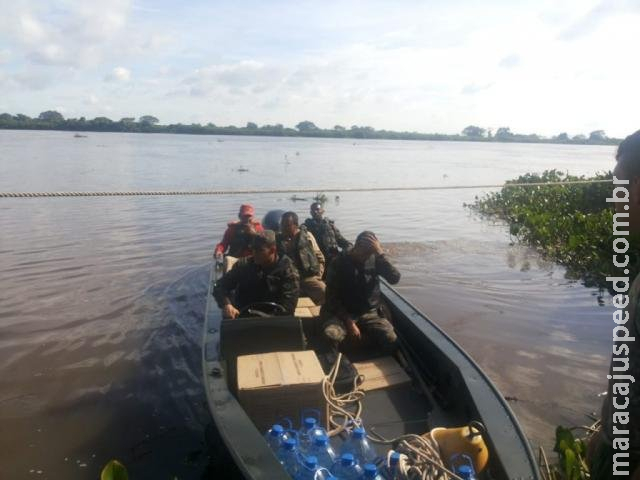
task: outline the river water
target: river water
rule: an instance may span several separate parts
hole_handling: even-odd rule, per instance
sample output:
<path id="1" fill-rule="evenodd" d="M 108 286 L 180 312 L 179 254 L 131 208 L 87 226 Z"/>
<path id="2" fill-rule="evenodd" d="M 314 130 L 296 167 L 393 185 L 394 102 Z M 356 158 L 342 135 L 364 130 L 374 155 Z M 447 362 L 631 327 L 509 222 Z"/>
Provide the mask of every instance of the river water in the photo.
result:
<path id="1" fill-rule="evenodd" d="M 0 478 L 96 479 L 107 460 L 121 458 L 134 478 L 205 478 L 208 464 L 204 433 L 210 423 L 201 382 L 200 339 L 211 252 L 240 203 L 254 203 L 259 217 L 271 208 L 292 209 L 305 219 L 310 201 L 293 201 L 290 194 L 259 194 L 239 196 L 126 197 L 0 199 Z M 610 298 L 565 277 L 563 269 L 540 258 L 533 250 L 512 243 L 505 225 L 478 218 L 462 205 L 489 190 L 480 189 L 328 194 L 327 213 L 350 239 L 365 228 L 375 231 L 403 274 L 399 290 L 468 351 L 496 383 L 520 419 L 533 445 L 551 445 L 555 425 L 592 423 L 585 415 L 599 409 L 610 355 Z M 85 139 L 66 132 L 0 131 L 0 191 L 70 191 L 313 188 L 437 186 L 496 184 L 526 172 L 554 168 L 587 175 L 613 168 L 613 147 L 505 144 L 88 133 Z"/>

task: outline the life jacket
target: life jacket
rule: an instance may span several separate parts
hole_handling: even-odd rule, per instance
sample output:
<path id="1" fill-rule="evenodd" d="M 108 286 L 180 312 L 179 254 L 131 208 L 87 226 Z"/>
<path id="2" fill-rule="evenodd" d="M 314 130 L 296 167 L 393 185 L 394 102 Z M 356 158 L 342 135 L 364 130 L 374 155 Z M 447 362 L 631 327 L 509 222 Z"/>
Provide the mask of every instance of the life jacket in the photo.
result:
<path id="1" fill-rule="evenodd" d="M 249 226 L 237 221 L 228 224 L 228 228 L 231 229 L 231 239 L 229 243 L 229 248 L 228 255 L 235 257 L 241 257 L 249 255 L 252 241 L 252 236 L 257 232 L 262 230 L 260 222 L 253 221 Z M 253 233 L 251 230 L 249 227 L 253 227 Z"/>
<path id="2" fill-rule="evenodd" d="M 293 240 L 293 252 L 291 255 L 302 278 L 319 275 L 320 271 L 320 265 L 315 253 L 306 227 L 302 225 L 299 232 Z M 278 244 L 278 249 L 281 254 L 287 254 L 284 248 L 282 236 Z"/>
<path id="3" fill-rule="evenodd" d="M 309 218 L 305 221 L 305 225 L 314 236 L 318 243 L 320 248 L 324 254 L 334 253 L 338 251 L 338 246 L 332 221 L 324 218 L 319 222 L 313 218 Z"/>

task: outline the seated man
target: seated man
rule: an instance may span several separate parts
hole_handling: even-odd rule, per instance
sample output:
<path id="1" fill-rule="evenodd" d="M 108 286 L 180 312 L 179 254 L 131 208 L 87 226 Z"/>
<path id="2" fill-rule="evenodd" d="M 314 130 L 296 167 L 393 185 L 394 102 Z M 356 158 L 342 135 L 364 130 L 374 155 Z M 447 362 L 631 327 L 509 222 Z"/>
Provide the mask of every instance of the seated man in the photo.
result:
<path id="1" fill-rule="evenodd" d="M 384 254 L 381 246 L 374 233 L 365 230 L 357 238 L 354 246 L 350 251 L 341 253 L 329 266 L 327 277 L 326 302 L 322 308 L 320 318 L 323 336 L 336 347 L 348 336 L 359 341 L 363 336 L 377 345 L 382 353 L 391 354 L 397 349 L 397 336 L 390 322 L 381 315 L 380 289 L 378 276 L 381 276 L 392 284 L 396 284 L 400 278 L 400 274 L 391 264 Z"/>
<path id="2" fill-rule="evenodd" d="M 277 251 L 274 231 L 267 230 L 254 236 L 251 248 L 253 256 L 240 259 L 214 286 L 213 294 L 225 318 L 237 318 L 241 309 L 253 303 L 260 302 L 274 302 L 284 307 L 284 312 L 273 312 L 278 315 L 294 315 L 299 293 L 299 276 L 294 264 L 287 256 L 279 255 Z M 231 300 L 235 290 L 235 301 Z"/>
<path id="3" fill-rule="evenodd" d="M 216 259 L 221 260 L 225 253 L 232 257 L 244 257 L 250 254 L 251 239 L 252 235 L 263 231 L 263 228 L 259 221 L 253 219 L 255 212 L 253 206 L 248 204 L 242 204 L 238 213 L 239 221 L 230 222 L 221 242 L 217 244 L 214 252 Z"/>
<path id="4" fill-rule="evenodd" d="M 317 305 L 323 304 L 325 296 L 325 284 L 321 279 L 324 271 L 325 259 L 312 234 L 308 232 L 304 226 L 299 227 L 297 213 L 289 211 L 283 214 L 281 220 L 281 232 L 277 235 L 279 253 L 291 258 L 298 270 L 300 277 L 300 286 L 301 294 L 309 297 Z"/>
<path id="5" fill-rule="evenodd" d="M 304 225 L 306 226 L 309 232 L 313 234 L 326 260 L 326 265 L 330 264 L 332 259 L 340 253 L 338 252 L 348 250 L 352 245 L 339 231 L 332 220 L 324 217 L 324 210 L 321 203 L 315 202 L 310 205 L 311 218 L 307 218 Z"/>

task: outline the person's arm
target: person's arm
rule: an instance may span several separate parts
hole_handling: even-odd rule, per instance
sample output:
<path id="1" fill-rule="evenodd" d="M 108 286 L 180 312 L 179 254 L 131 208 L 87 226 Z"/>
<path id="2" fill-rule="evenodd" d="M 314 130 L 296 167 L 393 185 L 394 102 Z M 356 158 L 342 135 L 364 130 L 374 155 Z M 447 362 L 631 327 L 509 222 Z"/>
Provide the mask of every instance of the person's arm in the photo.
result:
<path id="1" fill-rule="evenodd" d="M 314 236 L 311 232 L 307 231 L 308 237 L 311 243 L 313 251 L 319 264 L 320 269 L 319 276 L 322 277 L 325 269 L 325 257 L 320 249 Z"/>
<path id="2" fill-rule="evenodd" d="M 298 271 L 292 263 L 290 267 L 284 270 L 282 280 L 280 297 L 278 303 L 284 307 L 286 315 L 294 315 L 300 292 L 300 283 Z"/>
<path id="3" fill-rule="evenodd" d="M 228 247 L 233 237 L 233 229 L 230 225 L 226 230 L 220 243 L 217 244 L 215 248 L 214 253 L 216 256 L 220 256 L 224 254 Z"/>
<path id="4" fill-rule="evenodd" d="M 352 247 L 352 243 L 347 240 L 341 233 L 337 227 L 335 225 L 333 221 L 330 221 L 330 227 L 333 229 L 337 244 L 341 249 L 346 250 L 350 249 Z"/>
<path id="5" fill-rule="evenodd" d="M 375 256 L 376 273 L 381 276 L 391 284 L 394 285 L 398 283 L 401 277 L 400 273 L 390 262 L 384 253 L 380 244 L 377 241 L 377 247 L 375 251 Z"/>
<path id="6" fill-rule="evenodd" d="M 218 305 L 223 311 L 224 316 L 228 318 L 236 318 L 238 311 L 233 304 L 231 297 L 233 290 L 238 286 L 242 273 L 242 264 L 237 263 L 215 283 L 213 290 L 213 295 Z"/>

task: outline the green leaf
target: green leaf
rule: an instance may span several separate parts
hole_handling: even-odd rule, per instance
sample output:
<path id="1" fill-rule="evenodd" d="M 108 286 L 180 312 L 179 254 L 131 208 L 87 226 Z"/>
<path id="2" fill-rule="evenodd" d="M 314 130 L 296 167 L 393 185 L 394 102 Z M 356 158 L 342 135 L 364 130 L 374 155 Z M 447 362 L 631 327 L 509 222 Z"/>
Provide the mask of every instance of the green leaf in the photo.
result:
<path id="1" fill-rule="evenodd" d="M 116 460 L 111 460 L 103 469 L 101 473 L 100 480 L 129 480 L 128 474 L 126 469 L 123 464 Z"/>

